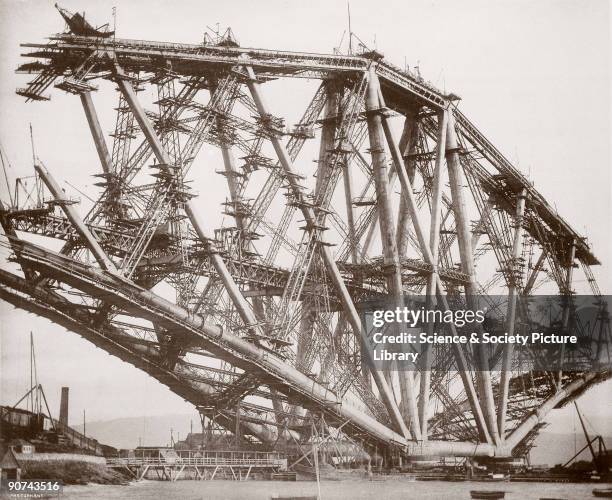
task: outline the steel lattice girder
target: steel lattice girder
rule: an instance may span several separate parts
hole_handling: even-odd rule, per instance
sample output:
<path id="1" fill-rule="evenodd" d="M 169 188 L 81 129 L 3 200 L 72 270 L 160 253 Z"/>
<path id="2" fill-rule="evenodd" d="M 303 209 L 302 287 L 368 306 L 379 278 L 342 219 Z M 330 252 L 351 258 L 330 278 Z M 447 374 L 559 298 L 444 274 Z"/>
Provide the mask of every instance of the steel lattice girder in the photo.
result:
<path id="1" fill-rule="evenodd" d="M 27 71 L 41 71 L 41 75 L 27 90 L 18 92 L 31 99 L 37 98 L 58 76 L 66 77 L 60 87 L 72 92 L 82 92 L 86 82 L 99 77 L 116 79 L 125 92 L 130 92 L 131 82 L 126 86 L 125 81 L 139 81 L 124 73 L 148 72 L 160 75 L 149 81 L 161 86 L 179 75 L 197 83 L 190 90 L 186 84 L 179 95 L 188 96 L 184 104 L 188 105 L 204 75 L 211 81 L 232 78 L 253 87 L 255 83 L 278 77 L 316 77 L 332 81 L 339 78 L 347 82 L 365 81 L 364 75 L 371 67 L 369 83 L 380 78 L 381 99 L 388 107 L 407 115 L 420 108 L 419 121 L 424 130 L 435 135 L 436 123 L 430 116 L 448 109 L 456 96 L 441 93 L 416 75 L 399 70 L 373 54 L 361 56 L 333 56 L 230 47 L 175 44 L 118 39 L 106 40 L 62 34 L 46 45 L 28 44 L 23 46 L 40 49 L 28 55 L 48 60 L 46 65 L 28 66 Z M 541 245 L 558 270 L 560 287 L 571 290 L 571 279 L 559 275 L 575 256 L 585 267 L 598 263 L 586 242 L 560 218 L 533 187 L 456 108 L 451 110 L 457 136 L 461 143 L 462 166 L 478 184 L 475 188 L 487 194 L 511 218 L 516 208 L 515 194 L 524 189 L 530 201 L 527 230 Z M 185 329 L 183 313 L 199 322 L 200 318 L 140 288 L 124 278 L 118 282 L 114 275 L 90 268 L 73 259 L 59 256 L 13 239 L 12 243 L 18 259 L 26 271 L 39 270 L 44 280 L 57 279 L 120 307 L 157 320 L 168 327 L 168 331 Z M 140 243 L 144 257 L 134 250 L 132 254 L 135 280 L 152 281 L 188 274 L 192 283 L 200 275 L 215 277 L 218 270 L 210 263 L 210 251 L 205 251 L 190 237 L 191 250 L 182 255 L 180 245 L 169 245 L 164 253 Z M 220 264 L 225 267 L 232 281 L 255 288 L 242 290 L 242 295 L 252 298 L 254 308 L 262 290 L 269 297 L 281 292 L 294 276 L 275 266 L 263 265 L 255 258 L 225 248 Z M 270 372 L 270 365 L 254 366 L 258 377 L 246 384 L 238 379 L 227 388 L 228 401 L 255 390 L 258 382 L 266 382 L 272 376 L 294 402 L 323 408 L 338 419 L 343 416 L 334 403 L 303 392 L 299 381 L 310 384 L 292 366 L 275 359 L 272 365 L 293 374 L 288 379 Z M 24 211 L 17 208 L 2 212 L 4 231 L 22 230 L 69 240 L 67 252 L 83 247 L 83 239 L 65 219 L 47 211 Z M 342 271 L 340 284 L 350 289 L 352 301 L 384 292 L 388 270 L 376 258 L 360 264 L 331 261 L 327 262 Z M 402 273 L 403 286 L 424 287 L 429 276 L 437 274 L 451 290 L 469 283 L 473 276 L 451 268 L 450 248 L 456 237 L 445 237 L 441 260 L 448 263 L 445 268 L 437 268 L 418 259 L 402 258 L 401 267 L 415 274 Z M 168 143 L 165 134 L 170 130 L 178 131 L 182 127 L 162 127 L 163 122 L 178 117 L 181 107 L 174 108 L 161 98 L 159 114 L 146 114 L 156 121 L 154 130 L 130 161 L 129 175 L 133 176 L 155 148 L 155 133 L 159 134 L 165 148 Z M 300 147 L 286 146 L 291 158 L 284 174 L 271 173 L 256 202 L 250 225 L 255 227 L 262 222 L 271 200 L 283 182 L 295 183 L 290 164 Z M 84 226 L 111 256 L 125 256 L 125 249 L 133 247 L 134 237 L 127 232 L 100 225 L 97 220 Z M 409 445 L 404 438 L 385 426 L 381 427 L 367 414 L 355 414 L 349 430 L 359 435 L 365 433 L 376 442 Z M 261 115 L 257 126 L 226 114 L 233 128 L 275 142 L 279 133 L 274 117 L 261 113 L 262 107 L 257 103 Z M 224 342 L 220 345 L 207 344 L 218 357 L 243 368 L 253 368 L 251 355 L 256 348 L 228 332 L 226 336 L 250 354 L 245 359 Z M 608 374 L 589 375 L 567 382 L 568 392 L 543 395 L 538 401 L 546 410 Z M 515 446 L 526 436 L 541 417 L 542 411 L 531 418 L 527 412 L 508 408 L 517 424 L 508 437 L 508 442 Z M 463 443 L 435 443 L 419 450 L 408 446 L 408 453 L 438 452 L 463 454 L 467 449 Z M 78 330 L 79 324 L 69 325 L 54 312 L 45 312 L 41 301 L 35 306 L 13 296 L 5 290 L 7 300 L 51 318 Z M 464 400 L 446 394 L 435 380 L 432 388 L 454 411 L 457 418 L 470 405 Z M 305 115 L 305 123 L 313 123 L 322 109 L 328 91 L 321 86 Z M 208 141 L 224 148 L 225 134 L 214 128 L 208 130 Z M 480 446 L 473 453 L 509 453 L 508 446 Z M 158 204 L 166 198 L 157 195 L 161 183 L 157 182 L 149 188 L 150 201 Z M 219 109 L 191 103 L 191 107 L 218 119 Z M 168 173 L 164 152 L 156 152 L 160 163 L 160 177 L 173 178 Z M 170 310 L 170 317 L 150 308 L 149 299 Z M 372 209 L 362 228 L 372 230 L 377 211 Z M 447 438 L 461 434 L 452 422 L 441 435 Z M 421 162 L 433 161 L 434 155 L 422 148 L 418 154 Z M 297 188 L 297 205 L 307 214 L 314 206 L 305 209 L 305 202 Z M 183 126 L 182 131 L 201 140 L 205 137 L 188 126 Z M 200 342 L 192 327 L 181 335 Z M 444 197 L 448 215 L 453 215 L 453 200 Z M 137 115 L 141 128 L 146 134 L 147 118 Z M 315 284 L 311 296 L 315 298 L 322 289 Z M 243 139 L 236 139 L 241 148 L 250 152 Z M 154 209 L 155 217 L 168 217 L 167 213 Z M 335 301 L 332 287 L 324 291 Z M 432 196 L 427 187 L 420 199 Z M 368 285 L 363 287 L 363 275 L 368 275 Z M 275 238 L 278 246 L 281 234 L 276 231 Z M 319 212 L 317 219 L 325 220 L 326 215 Z M 136 113 L 137 102 L 128 106 Z M 456 230 L 466 230 L 464 221 Z M 153 232 L 157 222 L 148 224 Z M 256 328 L 244 320 L 246 328 Z M 372 174 L 366 161 L 365 172 Z M 205 128 L 207 118 L 199 121 Z M 144 296 L 148 298 L 144 303 L 138 301 Z M 384 110 L 369 109 L 378 114 Z M 304 295 L 311 293 L 306 285 Z M 508 261 L 506 254 L 499 261 Z M 327 305 L 328 311 L 338 310 Z M 347 234 L 346 225 L 340 231 Z M 254 110 L 254 103 L 246 103 Z M 304 252 L 294 246 L 293 251 Z M 207 328 L 203 322 L 198 327 Z"/>
<path id="2" fill-rule="evenodd" d="M 206 324 L 189 312 L 144 289 L 117 276 L 86 266 L 79 262 L 25 242 L 13 242 L 21 260 L 33 269 L 69 284 L 94 297 L 103 298 L 107 301 L 134 314 L 182 332 L 210 352 L 249 372 L 258 373 L 261 381 L 271 380 L 292 398 L 302 400 L 305 405 L 314 405 L 338 420 L 350 419 L 347 434 L 353 432 L 358 436 L 369 435 L 371 439 L 387 446 L 398 446 L 404 449 L 410 448 L 411 444 L 398 434 L 368 415 L 357 410 L 349 403 L 344 402 L 328 389 L 321 386 L 295 369 L 259 348 L 216 326 Z M 474 454 L 474 443 L 430 441 L 418 452 L 411 450 L 413 454 L 434 453 L 459 455 L 466 454 L 470 456 Z M 1 273 L 0 278 L 7 287 L 24 292 L 30 291 L 23 283 L 12 281 L 9 273 Z M 494 448 L 481 443 L 475 453 L 488 456 L 494 454 Z M 79 329 L 77 321 L 69 325 L 66 320 L 58 318 L 56 313 L 54 320 L 59 320 L 63 326 Z M 12 298 L 14 305 L 29 307 Z M 5 299 L 11 300 L 9 294 L 5 294 Z M 46 316 L 54 316 L 52 311 Z"/>
<path id="3" fill-rule="evenodd" d="M 86 37 L 62 36 L 57 38 L 56 45 L 21 44 L 25 47 L 43 49 L 33 53 L 32 57 L 49 59 L 50 66 L 68 73 L 83 57 L 83 53 L 95 52 L 99 66 L 91 69 L 104 74 L 112 68 L 112 62 L 107 54 L 114 54 L 125 69 L 154 72 L 170 63 L 176 73 L 185 76 L 198 76 L 211 70 L 223 72 L 229 67 L 242 65 L 244 56 L 248 56 L 250 65 L 262 76 L 301 76 L 305 70 L 309 76 L 325 77 L 345 72 L 356 73 L 364 72 L 373 61 L 364 57 L 327 55 L 226 47 L 204 47 L 196 45 L 163 43 L 123 39 L 111 40 L 93 40 Z M 460 111 L 454 110 L 458 127 L 471 143 L 495 168 L 499 174 L 504 174 L 514 183 L 527 190 L 537 209 L 537 213 L 551 230 L 556 232 L 558 239 L 577 241 L 577 257 L 591 265 L 599 263 L 583 239 L 568 225 L 533 187 L 531 183 L 508 161 Z M 401 100 L 416 100 L 436 109 L 447 107 L 451 99 L 429 85 L 418 81 L 415 75 L 406 74 L 389 63 L 382 61 L 376 67 L 382 82 L 382 89 L 388 106 L 392 109 L 405 110 L 405 104 L 401 105 Z M 131 67 L 130 58 L 134 60 Z"/>

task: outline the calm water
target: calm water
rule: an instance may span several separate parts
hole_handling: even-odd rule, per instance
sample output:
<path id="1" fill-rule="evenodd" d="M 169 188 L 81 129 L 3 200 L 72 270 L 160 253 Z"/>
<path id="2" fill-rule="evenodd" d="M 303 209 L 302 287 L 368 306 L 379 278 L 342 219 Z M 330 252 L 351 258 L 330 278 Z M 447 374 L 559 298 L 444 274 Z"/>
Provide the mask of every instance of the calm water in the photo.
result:
<path id="1" fill-rule="evenodd" d="M 320 483 L 322 500 L 339 500 L 344 499 L 359 500 L 373 499 L 378 500 L 395 499 L 470 499 L 469 491 L 493 489 L 506 491 L 506 500 L 537 500 L 543 497 L 572 500 L 579 499 L 593 499 L 591 492 L 594 488 L 612 487 L 610 484 L 501 483 L 422 481 L 411 482 L 400 480 L 391 480 L 384 482 L 370 482 L 366 480 L 330 481 Z M 170 499 L 201 500 L 240 500 L 244 499 L 267 500 L 275 496 L 296 496 L 317 495 L 317 486 L 315 482 L 288 482 L 254 481 L 241 482 L 220 480 L 208 481 L 195 481 L 186 480 L 174 482 L 143 481 L 126 486 L 114 486 L 98 485 L 65 487 L 63 499 L 146 499 L 163 500 Z"/>

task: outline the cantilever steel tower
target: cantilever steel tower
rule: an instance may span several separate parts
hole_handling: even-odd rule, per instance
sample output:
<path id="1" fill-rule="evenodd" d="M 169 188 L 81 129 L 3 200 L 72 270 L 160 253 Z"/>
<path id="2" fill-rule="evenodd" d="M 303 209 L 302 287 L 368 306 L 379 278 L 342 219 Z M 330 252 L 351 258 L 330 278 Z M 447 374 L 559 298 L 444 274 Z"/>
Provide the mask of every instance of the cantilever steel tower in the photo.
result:
<path id="1" fill-rule="evenodd" d="M 596 298 L 601 296 L 590 268 L 599 263 L 588 244 L 457 107 L 459 97 L 439 91 L 415 73 L 395 67 L 375 51 L 335 56 L 240 47 L 231 31 L 195 45 L 116 38 L 63 11 L 70 30 L 50 37 L 47 43 L 23 43 L 32 59 L 18 69 L 36 77 L 17 93 L 29 100 L 46 100 L 49 87 L 70 93 L 81 101 L 98 156 L 96 201 L 88 212 L 81 211 L 42 162 L 35 162 L 40 197 L 2 202 L 1 222 L 19 271 L 0 270 L 0 297 L 24 310 L 43 316 L 147 373 L 196 406 L 203 416 L 248 441 L 270 448 L 308 440 L 312 418 L 368 449 L 376 448 L 403 455 L 510 455 L 525 451 L 548 411 L 610 376 L 609 359 L 595 370 L 565 370 L 562 352 L 558 372 L 526 370 L 514 361 L 510 346 L 491 354 L 482 346 L 456 346 L 435 357 L 425 350 L 419 371 L 376 370 L 370 350 L 361 347 L 371 341 L 362 323 L 362 303 L 387 297 L 399 303 L 405 294 L 429 296 L 441 308 L 476 295 L 505 295 L 509 331 L 519 327 L 523 303 L 543 282 L 553 283 L 559 295 L 572 298 L 574 268 L 581 266 Z M 271 113 L 273 79 L 304 78 L 321 81 L 296 126 Z M 218 204 L 207 203 L 206 186 L 196 197 L 189 181 L 193 172 L 224 175 L 227 189 L 220 222 Z M 97 92 L 116 91 L 116 126 L 109 139 L 102 131 L 94 105 Z M 23 232 L 63 240 L 60 253 L 29 242 Z M 204 145 L 221 150 L 215 161 L 197 155 Z M 315 140 L 319 147 L 316 161 L 299 155 Z M 154 92 L 154 110 L 141 98 Z M 395 125 L 401 118 L 404 127 L 398 135 Z"/>

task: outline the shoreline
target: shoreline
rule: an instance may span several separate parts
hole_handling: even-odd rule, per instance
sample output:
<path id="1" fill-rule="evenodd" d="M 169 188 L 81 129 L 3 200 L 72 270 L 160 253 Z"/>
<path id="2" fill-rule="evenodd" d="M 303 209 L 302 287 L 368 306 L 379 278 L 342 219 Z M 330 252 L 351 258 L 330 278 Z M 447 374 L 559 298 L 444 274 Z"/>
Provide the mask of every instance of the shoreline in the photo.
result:
<path id="1" fill-rule="evenodd" d="M 60 480 L 66 485 L 86 485 L 90 484 L 113 485 L 128 485 L 133 478 L 128 472 L 110 468 L 104 463 L 93 462 L 83 459 L 79 459 L 72 454 L 68 457 L 62 457 L 63 454 L 57 454 L 53 458 L 49 455 L 43 459 L 34 460 L 21 458 L 22 472 L 22 480 L 34 479 Z"/>

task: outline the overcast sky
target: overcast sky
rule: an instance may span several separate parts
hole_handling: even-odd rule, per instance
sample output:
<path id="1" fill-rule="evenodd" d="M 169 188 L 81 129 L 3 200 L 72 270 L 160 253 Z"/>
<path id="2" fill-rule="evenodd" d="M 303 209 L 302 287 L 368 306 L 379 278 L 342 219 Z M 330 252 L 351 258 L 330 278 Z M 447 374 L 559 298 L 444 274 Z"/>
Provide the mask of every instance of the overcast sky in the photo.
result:
<path id="1" fill-rule="evenodd" d="M 423 1 L 351 0 L 352 28 L 367 45 L 375 46 L 394 64 L 419 65 L 422 76 L 436 85 L 462 96 L 461 109 L 516 165 L 578 231 L 587 235 L 604 267 L 593 269 L 603 290 L 612 293 L 610 266 L 612 260 L 610 146 L 610 85 L 609 2 L 604 0 Z M 39 371 L 53 410 L 58 408 L 60 386 L 71 385 L 73 416 L 86 407 L 90 418 L 96 420 L 116 417 L 193 411 L 191 407 L 148 376 L 43 319 L 14 310 L 0 302 L 2 322 L 2 404 L 14 402 L 28 388 L 26 361 L 28 357 L 27 331 L 35 331 Z M 97 25 L 110 21 L 112 6 L 117 6 L 117 36 L 128 38 L 199 43 L 207 26 L 231 26 L 243 46 L 330 53 L 340 41 L 347 24 L 346 1 L 224 1 L 102 0 L 94 2 L 67 0 L 61 4 L 70 10 L 86 10 L 87 18 Z M 37 154 L 60 175 L 80 186 L 90 185 L 96 156 L 78 100 L 54 90 L 52 102 L 26 104 L 13 91 L 28 81 L 27 76 L 14 74 L 21 53 L 20 42 L 42 42 L 46 36 L 63 29 L 63 23 L 52 2 L 0 0 L 0 140 L 12 164 L 12 176 L 27 175 L 31 170 L 28 122 L 34 126 Z M 603 416 L 612 405 L 611 386 L 608 382 L 584 396 L 584 413 Z M 99 108 L 103 128 L 110 131 L 114 121 L 109 106 Z M 275 96 L 275 110 L 291 109 L 291 96 Z M 567 423 L 569 409 L 552 416 L 559 428 Z"/>

